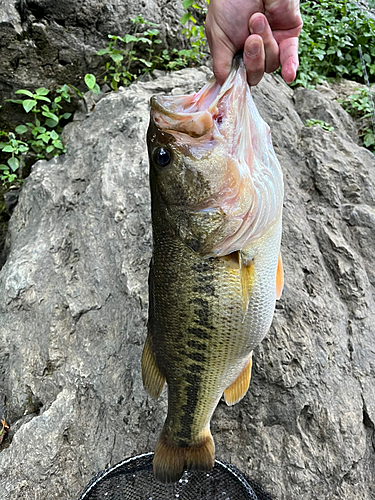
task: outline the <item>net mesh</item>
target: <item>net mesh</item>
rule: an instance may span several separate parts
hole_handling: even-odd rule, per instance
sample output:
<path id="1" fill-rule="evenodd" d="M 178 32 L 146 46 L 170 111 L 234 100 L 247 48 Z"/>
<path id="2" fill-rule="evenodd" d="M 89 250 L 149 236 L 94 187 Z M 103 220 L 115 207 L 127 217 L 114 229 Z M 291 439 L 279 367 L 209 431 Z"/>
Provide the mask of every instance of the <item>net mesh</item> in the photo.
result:
<path id="1" fill-rule="evenodd" d="M 152 468 L 153 453 L 148 453 L 130 458 L 96 475 L 82 493 L 78 500 L 204 500 L 272 500 L 271 496 L 262 490 L 260 486 L 252 482 L 248 482 L 237 468 L 223 461 L 215 460 L 215 466 L 211 472 L 191 471 L 185 472 L 179 482 L 172 484 L 161 484 L 155 481 Z"/>

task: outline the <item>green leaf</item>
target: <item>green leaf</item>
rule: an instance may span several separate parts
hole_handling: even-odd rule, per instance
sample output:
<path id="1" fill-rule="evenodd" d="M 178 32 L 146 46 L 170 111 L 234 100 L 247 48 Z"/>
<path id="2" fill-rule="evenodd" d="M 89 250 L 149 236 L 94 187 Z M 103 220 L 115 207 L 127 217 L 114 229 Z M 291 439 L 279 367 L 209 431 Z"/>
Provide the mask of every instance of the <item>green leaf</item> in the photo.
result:
<path id="1" fill-rule="evenodd" d="M 68 95 L 69 91 L 69 86 L 66 84 L 64 84 L 64 85 L 55 91 L 58 93 L 67 93 Z"/>
<path id="2" fill-rule="evenodd" d="M 371 146 L 375 144 L 375 139 L 374 134 L 370 129 L 365 135 L 363 140 L 366 147 L 367 147 Z"/>
<path id="3" fill-rule="evenodd" d="M 15 94 L 22 94 L 26 95 L 30 97 L 34 97 L 34 94 L 33 93 L 29 91 L 24 89 L 20 89 L 15 92 Z"/>
<path id="4" fill-rule="evenodd" d="M 150 46 L 153 42 L 149 39 L 144 37 L 140 37 L 139 39 L 138 37 L 138 41 L 144 43 L 148 43 Z"/>
<path id="5" fill-rule="evenodd" d="M 50 91 L 47 89 L 43 87 L 36 89 L 35 92 L 38 96 L 43 96 L 47 95 Z"/>
<path id="6" fill-rule="evenodd" d="M 118 63 L 122 61 L 123 60 L 123 56 L 122 55 L 118 53 L 115 53 L 110 55 L 111 59 L 116 63 Z"/>
<path id="7" fill-rule="evenodd" d="M 50 138 L 51 138 L 49 133 L 43 133 L 45 134 L 40 134 L 38 137 L 38 139 L 41 139 L 44 143 L 48 144 L 49 140 L 50 142 Z"/>
<path id="8" fill-rule="evenodd" d="M 17 104 L 23 104 L 23 100 L 10 99 L 6 99 L 5 102 L 9 102 Z"/>
<path id="9" fill-rule="evenodd" d="M 138 41 L 138 38 L 135 36 L 128 34 L 126 34 L 121 40 L 125 43 L 136 42 Z"/>
<path id="10" fill-rule="evenodd" d="M 21 135 L 27 132 L 28 131 L 28 127 L 24 125 L 20 125 L 16 127 L 15 130 L 16 133 Z"/>
<path id="11" fill-rule="evenodd" d="M 49 118 L 45 121 L 45 125 L 49 127 L 49 128 L 53 128 L 56 127 L 57 123 L 56 120 L 54 120 Z"/>
<path id="12" fill-rule="evenodd" d="M 95 54 L 98 55 L 99 55 L 99 56 L 107 54 L 109 51 L 109 49 L 107 48 L 105 48 L 100 50 Z"/>
<path id="13" fill-rule="evenodd" d="M 180 19 L 181 26 L 182 25 L 183 25 L 187 23 L 187 22 L 190 18 L 190 12 L 189 14 L 188 12 L 184 14 Z"/>
<path id="14" fill-rule="evenodd" d="M 35 99 L 41 101 L 39 100 L 43 101 L 48 102 L 50 103 L 51 101 L 50 99 L 44 96 L 41 96 L 35 95 Z"/>
<path id="15" fill-rule="evenodd" d="M 59 118 L 54 113 L 50 112 L 44 112 L 46 111 L 42 112 L 42 115 L 56 122 L 56 125 L 59 121 Z"/>
<path id="16" fill-rule="evenodd" d="M 98 84 L 95 84 L 94 88 L 92 90 L 93 94 L 97 94 L 96 95 L 100 94 L 100 88 Z"/>
<path id="17" fill-rule="evenodd" d="M 55 149 L 53 145 L 49 145 L 46 149 L 46 152 L 49 153 L 50 153 Z"/>
<path id="18" fill-rule="evenodd" d="M 0 170 L 7 171 L 9 171 L 9 166 L 2 164 L 0 164 Z"/>
<path id="19" fill-rule="evenodd" d="M 63 150 L 64 148 L 64 147 L 61 142 L 62 141 L 56 140 L 58 141 L 54 141 L 53 144 L 55 148 Z"/>
<path id="20" fill-rule="evenodd" d="M 72 115 L 72 113 L 64 113 L 62 116 L 63 119 L 69 119 Z"/>
<path id="21" fill-rule="evenodd" d="M 59 136 L 56 131 L 54 131 L 54 130 L 50 132 L 50 136 L 52 140 L 60 139 L 59 138 Z"/>
<path id="22" fill-rule="evenodd" d="M 191 6 L 195 3 L 195 0 L 183 0 L 182 5 L 183 5 L 183 9 L 185 10 Z"/>
<path id="23" fill-rule="evenodd" d="M 86 74 L 84 78 L 84 80 L 86 84 L 90 91 L 91 90 L 94 88 L 94 87 L 96 83 L 96 77 L 92 74 Z"/>
<path id="24" fill-rule="evenodd" d="M 144 59 L 140 58 L 139 61 L 141 61 L 144 65 L 148 67 L 152 67 L 152 63 L 148 61 L 147 61 Z"/>
<path id="25" fill-rule="evenodd" d="M 15 149 L 14 147 L 10 145 L 5 145 L 7 146 L 3 147 L 2 151 L 4 152 L 8 152 L 12 153 Z"/>
<path id="26" fill-rule="evenodd" d="M 31 100 L 27 99 L 22 102 L 23 107 L 27 114 L 29 112 L 36 106 L 37 102 L 36 100 Z"/>
<path id="27" fill-rule="evenodd" d="M 20 153 L 24 153 L 28 151 L 29 151 L 29 147 L 26 145 L 20 145 L 19 148 L 18 147 Z"/>
<path id="28" fill-rule="evenodd" d="M 15 172 L 19 167 L 19 160 L 16 158 L 13 157 L 9 159 L 8 160 L 7 162 L 13 172 Z"/>

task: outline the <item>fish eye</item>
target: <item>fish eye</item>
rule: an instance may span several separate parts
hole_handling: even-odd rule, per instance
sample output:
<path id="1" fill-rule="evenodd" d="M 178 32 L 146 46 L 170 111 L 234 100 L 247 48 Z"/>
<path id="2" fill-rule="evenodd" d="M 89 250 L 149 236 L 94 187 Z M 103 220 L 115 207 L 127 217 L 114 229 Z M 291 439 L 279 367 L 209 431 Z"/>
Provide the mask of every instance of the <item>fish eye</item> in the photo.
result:
<path id="1" fill-rule="evenodd" d="M 155 150 L 154 155 L 154 160 L 159 167 L 163 167 L 163 168 L 167 167 L 170 163 L 172 159 L 172 157 L 171 153 L 168 149 L 161 147 L 160 147 Z"/>

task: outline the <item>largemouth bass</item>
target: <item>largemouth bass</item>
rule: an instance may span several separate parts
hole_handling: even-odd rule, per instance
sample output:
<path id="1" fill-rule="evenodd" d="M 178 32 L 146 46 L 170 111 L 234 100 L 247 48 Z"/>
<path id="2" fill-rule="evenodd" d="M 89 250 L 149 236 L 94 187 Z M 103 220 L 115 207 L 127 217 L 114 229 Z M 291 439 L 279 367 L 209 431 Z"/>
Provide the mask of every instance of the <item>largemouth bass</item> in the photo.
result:
<path id="1" fill-rule="evenodd" d="M 153 249 L 149 280 L 149 312 L 148 333 L 142 357 L 142 370 L 144 387 L 152 397 L 158 398 L 166 381 L 168 385 L 168 415 L 156 446 L 153 464 L 156 480 L 163 482 L 176 482 L 185 469 L 210 470 L 214 464 L 214 444 L 210 430 L 211 417 L 223 393 L 227 405 L 236 404 L 246 393 L 250 380 L 252 351 L 267 333 L 273 317 L 275 301 L 282 293 L 283 276 L 280 247 L 283 194 L 282 172 L 272 146 L 269 127 L 261 118 L 254 104 L 246 78 L 246 71 L 241 58 L 235 58 L 231 72 L 221 88 L 213 78 L 196 94 L 185 96 L 154 96 L 151 100 L 151 116 L 147 139 L 150 164 L 150 180 L 152 203 Z"/>

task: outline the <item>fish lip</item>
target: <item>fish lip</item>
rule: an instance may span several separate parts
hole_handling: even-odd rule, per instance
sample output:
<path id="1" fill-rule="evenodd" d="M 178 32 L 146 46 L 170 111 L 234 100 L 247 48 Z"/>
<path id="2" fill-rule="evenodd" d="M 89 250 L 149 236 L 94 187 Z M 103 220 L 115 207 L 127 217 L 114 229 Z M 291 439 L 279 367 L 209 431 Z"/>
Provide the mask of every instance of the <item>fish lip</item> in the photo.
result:
<path id="1" fill-rule="evenodd" d="M 242 57 L 236 56 L 233 60 L 232 68 L 227 78 L 221 87 L 213 76 L 200 91 L 191 95 L 171 96 L 155 95 L 150 98 L 151 116 L 156 126 L 173 134 L 173 131 L 178 132 L 193 138 L 199 138 L 212 131 L 213 133 L 216 127 L 220 127 L 224 117 L 228 115 L 228 110 L 225 99 L 225 94 L 231 91 L 236 83 L 238 69 L 242 66 L 243 72 L 241 76 L 247 84 L 246 79 L 246 72 Z M 245 92 L 239 98 L 244 101 L 246 101 Z M 243 103 L 238 103 L 239 108 Z"/>

